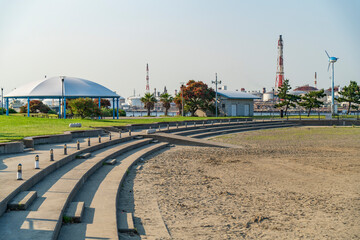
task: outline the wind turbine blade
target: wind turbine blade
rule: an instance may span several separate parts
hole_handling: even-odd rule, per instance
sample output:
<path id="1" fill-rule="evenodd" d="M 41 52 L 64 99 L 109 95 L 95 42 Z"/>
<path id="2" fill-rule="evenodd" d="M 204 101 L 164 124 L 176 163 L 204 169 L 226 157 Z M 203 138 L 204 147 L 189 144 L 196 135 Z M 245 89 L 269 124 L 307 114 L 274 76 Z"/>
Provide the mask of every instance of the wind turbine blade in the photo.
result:
<path id="1" fill-rule="evenodd" d="M 325 51 L 325 52 L 327 55 L 329 59 L 330 57 L 326 50 Z"/>
<path id="2" fill-rule="evenodd" d="M 330 61 L 328 67 L 327 71 L 329 71 L 330 65 L 331 64 Z"/>

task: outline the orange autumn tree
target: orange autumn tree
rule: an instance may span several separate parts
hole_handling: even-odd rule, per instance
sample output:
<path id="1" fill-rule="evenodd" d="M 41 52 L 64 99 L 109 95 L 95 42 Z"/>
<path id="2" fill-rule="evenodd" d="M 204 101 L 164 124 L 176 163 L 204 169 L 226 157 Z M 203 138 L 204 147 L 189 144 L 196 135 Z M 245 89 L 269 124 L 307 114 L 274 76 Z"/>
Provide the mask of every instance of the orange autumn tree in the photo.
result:
<path id="1" fill-rule="evenodd" d="M 215 91 L 206 84 L 201 81 L 189 80 L 185 87 L 183 88 L 184 102 L 184 108 L 191 113 L 191 116 L 195 116 L 195 113 L 198 109 L 207 110 L 212 108 L 213 103 L 215 95 Z"/>

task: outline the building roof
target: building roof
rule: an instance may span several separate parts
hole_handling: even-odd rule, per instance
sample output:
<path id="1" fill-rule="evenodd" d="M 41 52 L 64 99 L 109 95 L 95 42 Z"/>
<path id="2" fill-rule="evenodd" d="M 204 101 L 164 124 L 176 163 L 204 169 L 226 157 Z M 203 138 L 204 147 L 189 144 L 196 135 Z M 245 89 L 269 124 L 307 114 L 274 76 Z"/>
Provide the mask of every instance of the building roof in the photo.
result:
<path id="1" fill-rule="evenodd" d="M 303 85 L 305 86 L 301 86 L 294 89 L 293 91 L 305 91 L 303 92 L 317 91 L 318 89 L 309 85 Z"/>
<path id="2" fill-rule="evenodd" d="M 247 93 L 239 91 L 234 91 L 222 90 L 218 90 L 218 94 L 227 98 L 232 99 L 260 99 L 260 97 Z"/>
<path id="3" fill-rule="evenodd" d="M 55 98 L 62 97 L 62 81 L 60 76 L 56 76 L 29 83 L 14 90 L 4 97 L 25 98 L 29 97 L 32 98 Z M 107 88 L 97 83 L 87 80 L 79 78 L 71 77 L 64 77 L 64 96 L 68 98 L 83 97 L 89 97 L 116 98 L 120 97 L 119 95 Z"/>

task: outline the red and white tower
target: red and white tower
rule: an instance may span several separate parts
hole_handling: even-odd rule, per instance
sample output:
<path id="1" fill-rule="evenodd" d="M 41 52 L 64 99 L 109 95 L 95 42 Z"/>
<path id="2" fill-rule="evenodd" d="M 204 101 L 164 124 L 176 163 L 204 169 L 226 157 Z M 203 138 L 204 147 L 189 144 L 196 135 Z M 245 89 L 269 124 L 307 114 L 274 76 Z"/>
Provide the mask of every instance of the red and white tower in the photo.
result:
<path id="1" fill-rule="evenodd" d="M 146 78 L 146 93 L 149 93 L 150 89 L 149 84 L 149 70 L 148 65 L 147 63 L 146 70 L 147 73 Z"/>
<path id="2" fill-rule="evenodd" d="M 282 35 L 280 35 L 278 42 L 278 50 L 277 67 L 276 80 L 275 85 L 275 89 L 277 89 L 279 87 L 281 87 L 284 79 L 284 74 L 283 57 L 283 44 Z"/>

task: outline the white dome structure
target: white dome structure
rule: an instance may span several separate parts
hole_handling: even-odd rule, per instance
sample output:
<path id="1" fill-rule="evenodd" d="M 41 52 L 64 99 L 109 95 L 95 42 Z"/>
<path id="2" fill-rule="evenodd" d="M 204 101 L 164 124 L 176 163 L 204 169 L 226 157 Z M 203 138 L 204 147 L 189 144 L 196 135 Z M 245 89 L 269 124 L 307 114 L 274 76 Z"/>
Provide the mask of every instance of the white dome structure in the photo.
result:
<path id="1" fill-rule="evenodd" d="M 28 117 L 29 115 L 29 107 L 30 99 L 59 99 L 59 107 L 62 100 L 64 106 L 61 114 L 66 119 L 66 99 L 81 98 L 85 97 L 92 98 L 99 98 L 99 108 L 100 106 L 100 98 L 108 98 L 112 99 L 113 103 L 113 118 L 115 118 L 115 103 L 117 107 L 116 115 L 118 116 L 119 100 L 121 97 L 113 91 L 97 83 L 87 80 L 79 78 L 62 76 L 52 77 L 43 79 L 39 81 L 33 82 L 30 83 L 14 90 L 5 96 L 7 112 L 8 116 L 9 98 L 26 98 L 28 103 Z"/>
<path id="2" fill-rule="evenodd" d="M 4 97 L 17 98 L 60 98 L 63 96 L 67 98 L 90 97 L 95 98 L 99 97 L 104 98 L 119 98 L 120 96 L 114 92 L 107 88 L 97 83 L 87 80 L 79 78 L 71 77 L 62 77 L 58 76 L 56 77 L 46 78 L 39 81 L 33 82 L 30 83 L 14 90 Z M 64 90 L 62 93 L 62 79 L 64 79 Z"/>

